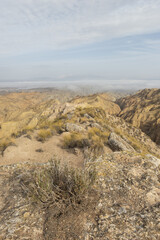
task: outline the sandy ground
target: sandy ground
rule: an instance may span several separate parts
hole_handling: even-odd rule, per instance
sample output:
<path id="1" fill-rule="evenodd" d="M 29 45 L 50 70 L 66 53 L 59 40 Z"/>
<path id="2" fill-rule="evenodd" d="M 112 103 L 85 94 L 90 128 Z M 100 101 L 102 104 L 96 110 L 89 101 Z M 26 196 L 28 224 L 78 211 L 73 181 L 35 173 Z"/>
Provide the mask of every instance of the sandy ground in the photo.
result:
<path id="1" fill-rule="evenodd" d="M 69 163 L 74 166 L 77 167 L 82 167 L 83 165 L 84 160 L 83 156 L 81 152 L 79 152 L 76 154 L 62 148 L 62 136 L 54 136 L 49 139 L 43 143 L 38 141 L 33 137 L 30 139 L 24 136 L 20 136 L 22 137 L 15 139 L 15 146 L 10 146 L 4 151 L 4 155 L 0 157 L 0 166 L 3 165 L 8 165 L 17 163 L 28 162 L 33 163 L 37 162 L 40 163 L 47 162 L 57 155 L 58 160 L 59 159 L 63 162 Z M 41 150 L 39 151 L 36 150 Z"/>

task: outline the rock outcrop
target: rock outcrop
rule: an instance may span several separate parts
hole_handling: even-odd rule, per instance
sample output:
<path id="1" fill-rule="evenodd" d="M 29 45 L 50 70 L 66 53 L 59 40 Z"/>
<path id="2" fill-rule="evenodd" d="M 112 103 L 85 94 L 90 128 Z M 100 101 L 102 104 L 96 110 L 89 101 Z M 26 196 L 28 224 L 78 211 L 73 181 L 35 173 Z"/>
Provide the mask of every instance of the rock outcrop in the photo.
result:
<path id="1" fill-rule="evenodd" d="M 66 131 L 69 132 L 84 132 L 85 130 L 82 126 L 72 123 L 67 123 L 65 127 Z"/>
<path id="2" fill-rule="evenodd" d="M 109 145 L 113 151 L 135 151 L 133 147 L 126 142 L 126 141 L 116 134 L 117 133 L 112 132 L 109 137 L 108 142 Z"/>

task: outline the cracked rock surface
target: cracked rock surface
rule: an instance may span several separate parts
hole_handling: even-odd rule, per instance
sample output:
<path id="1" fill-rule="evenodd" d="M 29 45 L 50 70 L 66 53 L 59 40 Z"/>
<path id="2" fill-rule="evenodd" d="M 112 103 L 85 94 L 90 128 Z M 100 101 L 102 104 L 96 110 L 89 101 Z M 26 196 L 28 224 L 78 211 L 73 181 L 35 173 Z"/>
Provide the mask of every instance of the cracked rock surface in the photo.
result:
<path id="1" fill-rule="evenodd" d="M 160 160 L 152 155 L 148 155 L 142 156 L 141 154 L 124 152 L 115 152 L 93 160 L 87 161 L 85 167 L 88 169 L 95 169 L 97 172 L 97 179 L 94 188 L 100 196 L 96 203 L 93 214 L 85 212 L 85 222 L 81 218 L 81 222 L 84 222 L 83 229 L 76 239 L 93 240 L 120 240 L 152 240 L 160 238 Z M 21 174 L 26 172 L 35 167 L 26 163 L 20 165 L 4 166 L 0 168 L 0 240 L 10 239 L 15 240 L 47 239 L 44 233 L 44 214 L 43 209 L 34 208 L 30 205 L 26 196 L 21 187 Z M 19 174 L 14 174 L 15 169 Z M 72 228 L 72 222 L 70 222 L 70 228 Z M 75 239 L 73 236 L 67 239 Z M 79 219 L 77 214 L 77 225 Z M 76 220 L 74 214 L 74 222 Z M 56 239 L 51 237 L 50 239 Z"/>

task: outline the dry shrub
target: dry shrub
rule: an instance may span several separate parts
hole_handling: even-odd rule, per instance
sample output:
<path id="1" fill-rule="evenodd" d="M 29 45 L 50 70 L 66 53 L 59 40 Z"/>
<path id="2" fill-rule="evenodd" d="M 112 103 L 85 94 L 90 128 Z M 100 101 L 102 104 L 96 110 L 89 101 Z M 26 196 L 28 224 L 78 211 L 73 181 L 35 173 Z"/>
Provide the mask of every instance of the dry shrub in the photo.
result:
<path id="1" fill-rule="evenodd" d="M 52 136 L 52 131 L 49 129 L 43 129 L 39 130 L 39 131 L 37 135 L 37 140 L 43 142 L 48 139 L 48 138 Z"/>
<path id="2" fill-rule="evenodd" d="M 18 138 L 27 133 L 27 130 L 25 129 L 21 130 L 23 131 L 19 131 L 14 133 L 13 132 L 11 136 L 14 138 Z"/>
<path id="3" fill-rule="evenodd" d="M 49 128 L 50 124 L 50 121 L 48 121 L 47 117 L 43 117 L 45 116 L 41 117 L 38 123 L 38 126 L 36 126 L 40 129 L 45 129 Z"/>
<path id="4" fill-rule="evenodd" d="M 48 130 L 52 131 L 52 133 L 53 135 L 59 133 L 57 134 L 61 134 L 64 130 L 64 128 L 66 117 L 67 116 L 62 116 L 61 118 L 57 118 L 53 121 L 50 121 L 47 119 L 46 118 L 40 119 L 38 126 L 39 129 L 50 129 Z"/>
<path id="5" fill-rule="evenodd" d="M 104 152 L 104 145 L 106 145 L 108 141 L 109 133 L 110 132 L 104 132 L 99 129 L 95 127 L 91 128 L 88 132 L 88 138 L 89 138 L 91 142 L 89 152 L 90 154 L 88 155 L 92 156 L 97 157 L 103 154 Z"/>
<path id="6" fill-rule="evenodd" d="M 13 139 L 7 138 L 8 139 L 2 138 L 4 139 L 0 139 L 0 152 L 2 156 L 3 156 L 5 149 L 9 146 L 14 145 L 14 143 Z"/>
<path id="7" fill-rule="evenodd" d="M 65 125 L 63 121 L 61 120 L 58 121 L 58 120 L 54 122 L 53 122 L 51 126 L 50 125 L 51 130 L 55 132 L 55 133 L 62 134 L 60 133 L 64 132 L 64 125 Z"/>
<path id="8" fill-rule="evenodd" d="M 91 128 L 86 134 L 78 133 L 71 133 L 67 135 L 64 136 L 63 141 L 63 146 L 66 148 L 76 148 L 74 147 L 81 148 L 88 148 L 88 151 L 89 155 L 99 156 L 103 154 L 104 152 L 104 145 L 107 144 L 108 140 L 109 133 L 107 132 L 103 132 L 99 129 L 94 127 L 95 128 Z"/>
<path id="9" fill-rule="evenodd" d="M 94 141 L 94 137 L 93 139 L 94 136 L 98 136 L 100 141 L 102 141 L 105 145 L 108 141 L 108 138 L 110 133 L 108 130 L 107 132 L 105 131 L 106 132 L 99 130 L 101 129 L 99 129 L 95 127 L 94 127 L 90 129 L 89 129 L 88 133 L 88 137 Z"/>
<path id="10" fill-rule="evenodd" d="M 88 146 L 89 146 L 89 142 L 86 135 L 79 133 L 71 133 L 69 134 L 64 136 L 63 140 L 63 144 L 65 148 L 76 148 L 74 147 L 82 148 Z"/>
<path id="11" fill-rule="evenodd" d="M 27 126 L 21 131 L 28 133 L 29 132 L 33 132 L 34 131 L 36 127 Z"/>
<path id="12" fill-rule="evenodd" d="M 37 204 L 43 205 L 43 207 L 48 207 L 50 204 L 55 207 L 55 209 L 62 213 L 69 207 L 75 207 L 81 205 L 86 204 L 88 196 L 91 193 L 92 187 L 96 179 L 96 175 L 95 171 L 90 172 L 71 168 L 66 165 L 61 166 L 60 161 L 52 160 L 49 165 L 45 167 L 40 170 L 36 170 L 34 174 L 32 173 L 29 177 L 22 179 L 21 184 L 23 188 L 27 194 L 32 203 Z"/>
<path id="13" fill-rule="evenodd" d="M 95 182 L 96 178 L 96 173 L 94 168 L 92 172 L 83 170 L 75 169 L 64 165 L 62 166 L 59 161 L 51 161 L 50 164 L 40 169 L 35 169 L 34 172 L 22 174 L 20 182 L 24 193 L 27 196 L 30 203 L 33 204 L 34 209 L 38 208 L 38 211 L 43 211 L 45 220 L 44 223 L 44 227 L 43 231 L 44 239 L 48 240 L 53 239 L 74 239 L 78 240 L 84 231 L 84 225 L 83 225 L 86 220 L 86 215 L 89 216 L 93 215 L 94 209 L 99 197 L 98 193 L 93 186 Z"/>

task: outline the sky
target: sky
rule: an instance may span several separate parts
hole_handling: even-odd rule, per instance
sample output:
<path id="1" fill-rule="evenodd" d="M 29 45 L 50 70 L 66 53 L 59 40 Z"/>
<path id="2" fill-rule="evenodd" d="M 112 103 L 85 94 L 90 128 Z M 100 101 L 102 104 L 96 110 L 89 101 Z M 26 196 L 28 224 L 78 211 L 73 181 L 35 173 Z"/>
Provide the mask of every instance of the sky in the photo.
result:
<path id="1" fill-rule="evenodd" d="M 77 85 L 91 85 L 96 87 L 100 86 L 106 89 L 111 89 L 118 88 L 123 89 L 160 87 L 160 0 L 0 0 L 0 87 L 35 87 L 62 86 L 75 88 L 73 87 Z"/>

